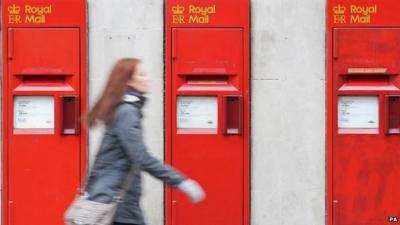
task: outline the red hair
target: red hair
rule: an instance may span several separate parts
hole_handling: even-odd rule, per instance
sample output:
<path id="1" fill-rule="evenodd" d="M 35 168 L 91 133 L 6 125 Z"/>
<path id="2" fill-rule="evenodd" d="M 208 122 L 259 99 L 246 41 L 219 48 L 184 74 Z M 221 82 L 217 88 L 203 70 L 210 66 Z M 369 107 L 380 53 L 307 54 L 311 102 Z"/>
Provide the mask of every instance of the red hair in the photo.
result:
<path id="1" fill-rule="evenodd" d="M 98 121 L 103 121 L 101 122 L 107 123 L 111 120 L 113 113 L 115 109 L 122 100 L 123 95 L 126 90 L 127 86 L 127 82 L 131 79 L 133 74 L 136 72 L 137 66 L 140 62 L 140 60 L 136 58 L 123 58 L 116 62 L 109 76 L 109 78 L 102 94 L 88 114 L 86 120 L 87 124 L 91 127 L 95 126 Z"/>

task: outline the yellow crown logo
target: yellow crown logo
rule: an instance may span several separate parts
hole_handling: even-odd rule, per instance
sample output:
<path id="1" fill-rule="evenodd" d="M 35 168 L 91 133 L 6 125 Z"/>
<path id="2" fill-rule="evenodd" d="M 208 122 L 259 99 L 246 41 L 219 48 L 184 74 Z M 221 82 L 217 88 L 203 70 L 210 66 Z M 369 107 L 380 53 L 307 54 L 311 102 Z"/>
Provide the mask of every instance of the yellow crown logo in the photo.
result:
<path id="1" fill-rule="evenodd" d="M 14 4 L 9 6 L 8 7 L 7 9 L 9 14 L 19 14 L 21 9 L 21 7 Z"/>
<path id="2" fill-rule="evenodd" d="M 185 10 L 186 9 L 182 6 L 180 5 L 176 5 L 172 7 L 172 10 L 173 14 L 183 14 Z"/>
<path id="3" fill-rule="evenodd" d="M 342 5 L 338 5 L 334 7 L 333 8 L 333 12 L 336 14 L 344 14 L 346 10 L 346 7 Z"/>

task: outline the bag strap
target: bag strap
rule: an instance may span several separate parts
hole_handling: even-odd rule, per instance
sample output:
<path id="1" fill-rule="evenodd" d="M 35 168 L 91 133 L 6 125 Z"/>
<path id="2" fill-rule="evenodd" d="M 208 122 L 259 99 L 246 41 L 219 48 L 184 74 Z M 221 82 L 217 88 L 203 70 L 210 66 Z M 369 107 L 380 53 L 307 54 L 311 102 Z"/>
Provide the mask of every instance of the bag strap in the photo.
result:
<path id="1" fill-rule="evenodd" d="M 121 190 L 113 197 L 113 201 L 117 202 L 121 202 L 125 195 L 128 189 L 129 189 L 134 177 L 135 171 L 138 170 L 138 166 L 136 165 L 132 165 L 121 187 Z M 84 177 L 82 177 L 82 186 L 78 189 L 78 193 L 81 195 L 83 195 L 85 190 L 88 183 L 89 178 L 91 169 L 93 169 L 94 168 L 90 168 Z"/>
<path id="2" fill-rule="evenodd" d="M 121 190 L 113 197 L 113 201 L 117 202 L 121 202 L 125 196 L 125 195 L 130 187 L 131 184 L 133 180 L 136 170 L 138 170 L 138 168 L 136 165 L 132 165 L 134 166 L 131 166 L 130 170 L 127 175 L 121 187 Z"/>

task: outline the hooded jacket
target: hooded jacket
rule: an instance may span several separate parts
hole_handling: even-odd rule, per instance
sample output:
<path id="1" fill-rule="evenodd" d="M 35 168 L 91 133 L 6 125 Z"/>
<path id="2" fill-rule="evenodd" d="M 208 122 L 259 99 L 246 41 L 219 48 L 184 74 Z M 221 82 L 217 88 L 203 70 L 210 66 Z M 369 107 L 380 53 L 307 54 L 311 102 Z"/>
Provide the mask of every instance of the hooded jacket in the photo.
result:
<path id="1" fill-rule="evenodd" d="M 106 126 L 105 133 L 94 163 L 92 170 L 89 176 L 85 190 L 89 195 L 89 199 L 95 201 L 105 203 L 111 202 L 113 198 L 119 191 L 131 167 L 135 165 L 138 169 L 135 172 L 132 182 L 123 200 L 119 205 L 116 213 L 115 222 L 144 225 L 145 221 L 143 215 L 140 205 L 141 187 L 141 171 L 145 171 L 173 187 L 177 187 L 185 178 L 182 174 L 150 155 L 146 148 L 143 139 L 141 118 L 142 114 L 141 110 L 145 101 L 144 96 L 128 94 L 124 96 L 124 100 L 115 110 L 111 120 Z"/>

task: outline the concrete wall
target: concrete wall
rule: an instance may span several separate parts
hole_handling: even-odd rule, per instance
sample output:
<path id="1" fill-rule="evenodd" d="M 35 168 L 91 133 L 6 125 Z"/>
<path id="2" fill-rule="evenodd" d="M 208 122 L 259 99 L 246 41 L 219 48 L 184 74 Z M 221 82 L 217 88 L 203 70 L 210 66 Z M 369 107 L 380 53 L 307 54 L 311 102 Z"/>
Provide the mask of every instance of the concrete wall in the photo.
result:
<path id="1" fill-rule="evenodd" d="M 144 125 L 146 142 L 151 153 L 162 160 L 163 158 L 163 1 L 159 0 L 120 0 L 116 1 L 104 0 L 88 0 L 89 25 L 89 100 L 91 104 L 95 101 L 102 90 L 112 64 L 121 57 L 138 57 L 143 59 L 151 80 L 151 92 L 147 106 L 145 108 L 145 118 Z M 144 197 L 142 202 L 149 224 L 163 224 L 163 188 L 162 183 L 146 175 L 144 181 Z M 100 140 L 101 142 L 102 129 L 90 130 L 90 153 L 92 163 Z"/>
<path id="2" fill-rule="evenodd" d="M 287 225 L 297 224 L 306 225 L 324 225 L 325 213 L 325 145 L 325 48 L 324 44 L 325 30 L 325 1 L 317 0 L 308 0 L 304 1 L 294 0 L 252 0 L 252 127 L 252 225 L 272 224 Z"/>

